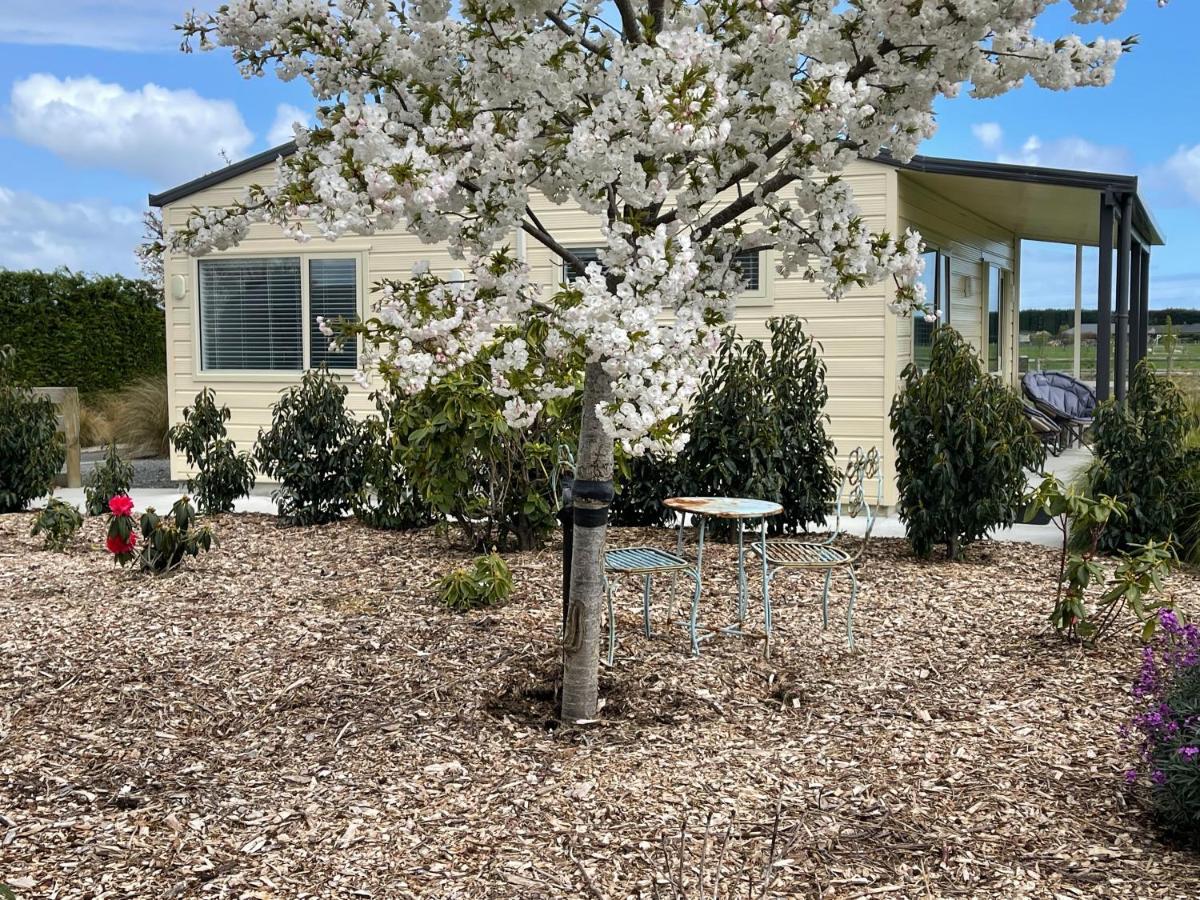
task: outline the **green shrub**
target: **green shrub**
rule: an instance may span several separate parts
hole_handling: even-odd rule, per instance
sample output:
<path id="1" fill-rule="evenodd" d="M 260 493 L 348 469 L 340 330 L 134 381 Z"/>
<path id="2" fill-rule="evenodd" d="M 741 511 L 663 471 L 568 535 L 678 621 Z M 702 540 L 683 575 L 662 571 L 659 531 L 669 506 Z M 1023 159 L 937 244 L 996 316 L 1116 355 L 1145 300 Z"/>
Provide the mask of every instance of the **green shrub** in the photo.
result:
<path id="1" fill-rule="evenodd" d="M 1155 542 L 1132 547 L 1130 552 L 1120 552 L 1113 578 L 1107 581 L 1097 558 L 1101 538 L 1108 528 L 1123 521 L 1128 512 L 1121 502 L 1109 496 L 1091 497 L 1074 487 L 1065 488 L 1057 477 L 1047 474 L 1040 485 L 1030 496 L 1025 518 L 1030 522 L 1040 511 L 1049 516 L 1062 533 L 1055 601 L 1049 620 L 1060 633 L 1094 644 L 1125 625 L 1121 614 L 1127 609 L 1132 612 L 1146 640 L 1153 636 L 1159 610 L 1172 608 L 1173 600 L 1160 592 L 1162 581 L 1177 561 L 1171 545 Z M 1085 546 L 1073 552 L 1070 547 L 1072 527 L 1086 536 Z M 1089 605 L 1089 590 L 1098 584 L 1103 592 Z"/>
<path id="2" fill-rule="evenodd" d="M 16 367 L 22 381 L 31 385 L 77 387 L 82 396 L 121 389 L 132 379 L 165 372 L 165 332 L 162 293 L 149 282 L 114 276 L 90 276 L 63 270 L 53 272 L 0 270 L 0 321 L 5 322 L 6 340 L 23 350 Z"/>
<path id="3" fill-rule="evenodd" d="M 124 566 L 136 561 L 143 571 L 157 575 L 165 574 L 176 569 L 189 557 L 193 558 L 211 549 L 214 542 L 212 531 L 208 526 L 195 527 L 196 512 L 187 496 L 179 499 L 165 516 L 158 515 L 154 508 L 146 508 L 139 521 L 140 541 L 133 532 L 132 501 L 127 497 L 120 497 L 111 505 L 107 547 L 118 563 Z"/>
<path id="4" fill-rule="evenodd" d="M 581 411 L 579 394 L 549 401 L 530 426 L 518 429 L 508 424 L 503 412 L 505 400 L 492 389 L 489 356 L 485 354 L 413 396 L 395 400 L 390 424 L 402 446 L 399 452 L 402 470 L 423 499 L 439 515 L 452 517 L 470 546 L 479 550 L 487 547 L 531 549 L 539 546 L 555 527 L 554 473 L 561 446 L 573 447 Z"/>
<path id="5" fill-rule="evenodd" d="M 347 388 L 326 370 L 314 370 L 304 373 L 300 384 L 289 387 L 272 409 L 272 426 L 266 431 L 260 430 L 254 456 L 261 471 L 280 483 L 271 494 L 278 506 L 280 516 L 289 523 L 304 525 L 322 524 L 339 519 L 348 511 L 363 487 L 366 436 L 362 427 L 345 407 Z"/>
<path id="6" fill-rule="evenodd" d="M 364 486 L 354 503 L 354 515 L 369 526 L 380 529 L 403 530 L 421 527 L 431 524 L 435 518 L 432 510 L 406 476 L 404 465 L 407 436 L 396 432 L 392 404 L 386 395 L 377 392 L 372 395 L 378 414 L 364 423 L 366 438 L 364 462 Z"/>
<path id="7" fill-rule="evenodd" d="M 633 459 L 618 458 L 616 492 L 610 505 L 609 522 L 618 526 L 660 526 L 674 521 L 675 513 L 664 506 L 662 501 L 671 496 L 687 493 L 681 486 L 678 460 L 661 458 L 647 454 Z"/>
<path id="8" fill-rule="evenodd" d="M 50 493 L 55 478 L 65 460 L 66 450 L 61 434 L 57 430 L 57 414 L 54 402 L 34 395 L 16 371 L 16 354 L 11 346 L 0 346 L 0 513 L 22 511 L 32 500 Z"/>
<path id="9" fill-rule="evenodd" d="M 952 327 L 936 327 L 927 372 L 910 363 L 902 374 L 902 387 L 891 405 L 890 420 L 897 457 L 897 479 L 900 495 L 899 512 L 916 555 L 927 558 L 935 545 L 945 544 L 951 559 L 960 557 L 965 547 L 995 527 L 1012 525 L 1022 507 L 1027 469 L 1041 469 L 1045 451 L 1024 417 L 1020 397 L 999 379 L 985 372 L 974 349 Z"/>
<path id="10" fill-rule="evenodd" d="M 1188 449 L 1189 420 L 1185 396 L 1171 380 L 1156 373 L 1148 361 L 1141 362 L 1135 370 L 1124 404 L 1104 403 L 1096 414 L 1093 444 L 1094 461 L 1084 478 L 1092 496 L 1108 495 L 1119 501 L 1126 509 L 1125 518 L 1111 524 L 1102 536 L 1100 547 L 1104 552 L 1171 538 L 1183 522 L 1181 514 L 1196 483 L 1196 453 Z"/>
<path id="11" fill-rule="evenodd" d="M 197 498 L 200 511 L 205 515 L 233 511 L 235 500 L 249 493 L 255 482 L 254 465 L 248 454 L 237 452 L 233 441 L 228 438 L 225 423 L 230 419 L 230 411 L 225 405 L 217 407 L 215 395 L 210 388 L 205 388 L 183 412 L 183 421 L 170 429 L 170 440 L 185 457 L 189 465 L 197 470 L 196 478 L 189 480 L 188 488 Z"/>
<path id="12" fill-rule="evenodd" d="M 437 584 L 437 601 L 448 608 L 461 612 L 499 605 L 508 599 L 513 589 L 513 581 L 511 573 L 503 558 L 493 551 L 476 558 L 470 567 L 456 569 L 444 576 Z"/>
<path id="13" fill-rule="evenodd" d="M 30 536 L 44 535 L 43 545 L 46 550 L 64 551 L 82 526 L 84 518 L 73 505 L 52 497 L 45 507 L 36 516 Z"/>
<path id="14" fill-rule="evenodd" d="M 104 461 L 93 468 L 84 480 L 85 500 L 86 513 L 91 516 L 100 515 L 108 511 L 110 499 L 115 496 L 128 494 L 134 478 L 134 466 L 120 457 L 115 443 L 110 442 Z"/>

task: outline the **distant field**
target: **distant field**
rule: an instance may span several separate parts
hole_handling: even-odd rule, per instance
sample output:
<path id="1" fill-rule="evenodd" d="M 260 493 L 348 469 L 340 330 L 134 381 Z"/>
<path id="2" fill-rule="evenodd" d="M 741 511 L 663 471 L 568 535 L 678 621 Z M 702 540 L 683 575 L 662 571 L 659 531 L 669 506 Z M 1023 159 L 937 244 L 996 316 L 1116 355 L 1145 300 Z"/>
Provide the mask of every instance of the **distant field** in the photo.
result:
<path id="1" fill-rule="evenodd" d="M 1048 345 L 1043 348 L 1037 348 L 1029 344 L 1021 344 L 1019 352 L 1021 357 L 1028 357 L 1032 367 L 1050 370 L 1071 371 L 1073 356 L 1073 345 L 1057 346 Z M 1189 374 L 1200 375 L 1200 342 L 1179 342 L 1172 361 L 1172 372 L 1176 374 Z M 1084 343 L 1081 348 L 1081 377 L 1086 379 L 1094 377 L 1096 370 L 1096 345 Z M 1150 347 L 1149 358 L 1160 372 L 1165 372 L 1167 365 L 1166 355 L 1161 348 Z"/>

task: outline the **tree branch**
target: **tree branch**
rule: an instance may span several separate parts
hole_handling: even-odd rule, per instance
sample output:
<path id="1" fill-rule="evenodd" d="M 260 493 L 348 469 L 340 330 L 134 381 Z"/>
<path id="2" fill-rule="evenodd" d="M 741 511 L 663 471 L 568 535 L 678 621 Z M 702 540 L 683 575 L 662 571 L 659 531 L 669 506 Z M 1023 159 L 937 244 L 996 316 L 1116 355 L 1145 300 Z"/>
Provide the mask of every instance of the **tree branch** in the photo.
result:
<path id="1" fill-rule="evenodd" d="M 643 38 L 636 12 L 630 0 L 616 0 L 615 4 L 620 13 L 624 34 L 628 43 L 633 44 L 643 43 Z"/>
<path id="2" fill-rule="evenodd" d="M 695 233 L 695 239 L 702 240 L 718 229 L 728 224 L 757 205 L 756 197 L 760 194 L 764 195 L 776 192 L 798 178 L 800 173 L 785 170 L 779 172 L 758 186 L 755 191 L 739 197 L 698 227 Z"/>
<path id="3" fill-rule="evenodd" d="M 577 33 L 563 17 L 553 10 L 547 10 L 545 14 L 550 21 L 563 33 L 575 39 L 580 46 L 592 53 L 602 58 L 611 59 L 610 53 L 607 47 L 598 44 L 581 34 Z"/>
<path id="4" fill-rule="evenodd" d="M 521 226 L 522 230 L 531 236 L 565 262 L 582 272 L 586 269 L 587 263 L 582 260 L 574 253 L 560 243 L 544 229 L 528 221 L 522 221 Z"/>

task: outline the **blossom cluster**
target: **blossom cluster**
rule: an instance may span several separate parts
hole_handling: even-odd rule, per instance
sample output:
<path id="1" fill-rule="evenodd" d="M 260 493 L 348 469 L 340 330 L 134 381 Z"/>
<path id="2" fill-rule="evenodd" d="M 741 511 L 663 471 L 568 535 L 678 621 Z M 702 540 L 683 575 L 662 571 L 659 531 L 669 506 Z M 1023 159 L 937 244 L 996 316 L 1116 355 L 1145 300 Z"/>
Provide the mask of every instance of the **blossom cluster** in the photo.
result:
<path id="1" fill-rule="evenodd" d="M 320 104 L 314 128 L 297 130 L 298 152 L 277 164 L 276 179 L 227 209 L 196 210 L 172 244 L 195 254 L 232 245 L 257 222 L 271 222 L 299 240 L 401 228 L 463 260 L 478 284 L 451 285 L 420 272 L 410 284 L 383 284 L 369 364 L 402 390 L 415 390 L 490 348 L 506 322 L 515 342 L 537 322 L 547 360 L 525 359 L 529 346 L 501 346 L 492 358 L 497 390 L 508 391 L 510 421 L 528 423 L 543 398 L 564 387 L 552 374 L 566 358 L 601 364 L 613 398 L 596 411 L 606 431 L 633 452 L 679 443 L 664 427 L 688 404 L 741 284 L 729 261 L 738 250 L 776 248 L 780 271 L 821 283 L 831 298 L 891 277 L 897 312 L 921 306 L 919 237 L 870 232 L 842 175 L 852 160 L 884 153 L 905 161 L 934 130 L 933 102 L 969 84 L 977 96 L 997 96 L 1029 80 L 1053 89 L 1108 83 L 1126 41 L 1039 38 L 1034 26 L 1055 0 L 978 0 L 900 8 L 894 0 L 796 6 L 772 0 L 676 0 L 638 14 L 632 5 L 586 0 L 548 6 L 531 0 L 363 0 L 353 3 L 229 1 L 211 16 L 190 18 L 183 29 L 203 47 L 228 46 L 248 77 L 274 69 L 282 79 L 305 78 Z M 497 266 L 494 253 L 519 230 L 572 264 L 579 262 L 532 210 L 543 200 L 593 213 L 603 228 L 605 250 L 583 279 L 543 296 L 519 259 Z M 1124 9 L 1124 0 L 1070 0 L 1078 22 L 1111 21 Z"/>

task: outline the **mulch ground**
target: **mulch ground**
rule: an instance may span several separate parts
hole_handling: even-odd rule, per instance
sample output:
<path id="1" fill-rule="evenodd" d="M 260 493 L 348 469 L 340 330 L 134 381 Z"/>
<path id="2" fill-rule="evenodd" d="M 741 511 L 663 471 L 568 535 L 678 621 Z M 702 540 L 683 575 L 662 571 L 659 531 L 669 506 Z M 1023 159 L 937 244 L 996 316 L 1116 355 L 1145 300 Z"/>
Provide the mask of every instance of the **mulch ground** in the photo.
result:
<path id="1" fill-rule="evenodd" d="M 44 553 L 29 535 L 30 515 L 0 516 L 0 875 L 22 898 L 466 897 L 1194 897 L 1200 895 L 1200 856 L 1159 841 L 1138 796 L 1122 783 L 1129 756 L 1117 731 L 1128 715 L 1139 650 L 1130 636 L 1089 652 L 1057 640 L 1047 626 L 1053 552 L 1018 544 L 981 544 L 960 564 L 916 562 L 899 541 L 877 541 L 863 565 L 854 651 L 846 649 L 840 623 L 847 588 L 837 586 L 831 628 L 821 631 L 817 577 L 781 576 L 775 581 L 777 635 L 769 662 L 750 639 L 718 638 L 691 660 L 683 630 L 641 637 L 639 585 L 629 579 L 618 594 L 621 638 L 616 665 L 603 673 L 603 721 L 583 728 L 556 723 L 558 547 L 511 557 L 518 589 L 505 607 L 461 615 L 439 609 L 430 599 L 433 578 L 468 557 L 443 535 L 376 533 L 351 522 L 316 529 L 283 529 L 267 516 L 220 517 L 218 550 L 161 580 L 114 567 L 102 548 L 103 521 L 93 519 L 68 554 Z M 733 550 L 721 545 L 707 554 L 705 617 L 725 621 L 733 608 Z M 664 533 L 615 530 L 611 544 L 671 543 Z M 1200 579 L 1180 573 L 1169 585 L 1186 611 Z M 665 589 L 654 607 L 662 630 Z"/>

